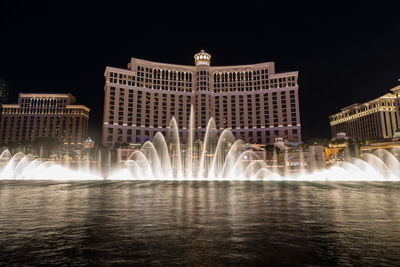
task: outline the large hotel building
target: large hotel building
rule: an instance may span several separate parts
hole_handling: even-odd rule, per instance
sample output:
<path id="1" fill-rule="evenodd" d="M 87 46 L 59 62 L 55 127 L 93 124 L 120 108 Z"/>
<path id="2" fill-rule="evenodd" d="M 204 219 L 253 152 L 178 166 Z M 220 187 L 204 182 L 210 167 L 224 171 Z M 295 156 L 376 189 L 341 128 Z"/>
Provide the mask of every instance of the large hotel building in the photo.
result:
<path id="1" fill-rule="evenodd" d="M 398 110 L 396 107 L 396 103 L 398 103 L 398 98 L 393 93 L 388 93 L 380 97 L 361 104 L 356 104 L 343 108 L 340 112 L 330 116 L 330 123 L 333 138 L 339 133 L 345 132 L 351 139 L 364 140 L 371 137 L 390 138 L 394 136 L 394 134 L 399 127 L 399 117 Z M 400 90 L 397 86 L 391 90 L 394 92 Z"/>
<path id="2" fill-rule="evenodd" d="M 76 98 L 70 94 L 39 94 L 19 93 L 18 104 L 2 104 L 2 109 L 0 125 L 0 143 L 6 143 L 22 141 L 31 141 L 38 137 L 56 137 L 62 142 L 67 145 L 72 145 L 81 144 L 87 137 L 88 122 L 90 109 L 85 106 L 74 104 Z"/>
<path id="3" fill-rule="evenodd" d="M 127 69 L 106 67 L 105 74 L 105 98 L 102 141 L 104 145 L 111 146 L 116 143 L 142 143 L 151 139 L 159 131 L 167 136 L 170 121 L 174 116 L 181 133 L 181 138 L 185 141 L 192 105 L 194 110 L 196 139 L 202 139 L 206 130 L 208 122 L 211 117 L 215 118 L 216 128 L 220 133 L 223 129 L 229 128 L 236 138 L 240 138 L 249 143 L 272 144 L 276 137 L 281 137 L 288 142 L 301 142 L 301 130 L 299 110 L 298 87 L 298 72 L 275 73 L 274 62 L 268 62 L 248 65 L 228 66 L 210 66 L 211 55 L 202 50 L 194 56 L 195 66 L 179 65 L 153 62 L 132 57 Z"/>

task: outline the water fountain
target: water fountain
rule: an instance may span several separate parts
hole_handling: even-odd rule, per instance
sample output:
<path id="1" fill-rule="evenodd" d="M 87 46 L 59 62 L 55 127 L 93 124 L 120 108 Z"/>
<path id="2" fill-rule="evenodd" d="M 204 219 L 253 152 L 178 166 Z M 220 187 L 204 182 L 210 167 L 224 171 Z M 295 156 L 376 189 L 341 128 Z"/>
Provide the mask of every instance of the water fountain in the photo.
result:
<path id="1" fill-rule="evenodd" d="M 192 112 L 187 133 L 186 144 L 182 144 L 175 118 L 171 120 L 168 134 L 169 143 L 162 133 L 158 132 L 151 141 L 145 142 L 140 149 L 133 152 L 121 166 L 110 166 L 110 159 L 103 164 L 97 161 L 98 170 L 91 169 L 87 160 L 73 168 L 68 159 L 57 163 L 28 155 L 21 152 L 11 155 L 7 149 L 0 154 L 0 179 L 55 180 L 196 180 L 306 180 L 313 181 L 334 180 L 359 181 L 400 180 L 400 164 L 395 155 L 399 155 L 400 148 L 391 152 L 380 148 L 373 153 L 367 153 L 360 157 L 351 158 L 327 168 L 323 167 L 316 167 L 306 170 L 304 166 L 304 159 L 303 152 L 300 152 L 299 167 L 296 171 L 289 172 L 287 164 L 279 165 L 276 153 L 274 150 L 271 164 L 260 158 L 244 141 L 235 139 L 231 131 L 227 128 L 218 134 L 213 117 L 209 120 L 202 145 L 198 146 L 199 142 L 194 139 L 194 117 Z M 107 165 L 106 171 L 101 172 L 100 169 L 105 169 L 103 165 Z M 100 154 L 98 160 L 102 159 Z"/>

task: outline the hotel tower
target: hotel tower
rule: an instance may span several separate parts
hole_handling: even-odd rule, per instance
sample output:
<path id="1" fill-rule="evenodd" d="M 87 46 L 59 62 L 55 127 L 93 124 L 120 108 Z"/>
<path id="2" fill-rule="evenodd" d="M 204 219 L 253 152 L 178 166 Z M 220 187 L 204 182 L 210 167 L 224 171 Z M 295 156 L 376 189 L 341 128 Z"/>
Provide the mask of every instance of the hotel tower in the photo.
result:
<path id="1" fill-rule="evenodd" d="M 6 143 L 22 141 L 31 141 L 38 137 L 56 137 L 66 145 L 79 145 L 87 138 L 88 122 L 90 109 L 83 105 L 73 104 L 77 100 L 73 95 L 68 94 L 19 93 L 18 104 L 2 104 L 2 109 L 0 125 L 0 143 Z"/>
<path id="2" fill-rule="evenodd" d="M 341 109 L 341 111 L 333 115 L 329 115 L 332 135 L 334 137 L 341 133 L 345 133 L 351 138 L 359 140 L 364 140 L 372 137 L 389 138 L 393 137 L 398 127 L 399 120 L 398 119 L 398 110 L 396 107 L 396 103 L 398 103 L 398 97 L 392 93 L 388 93 L 377 98 L 361 104 L 355 104 Z M 396 87 L 391 90 L 396 94 L 400 87 Z"/>
<path id="3" fill-rule="evenodd" d="M 195 66 L 190 66 L 153 62 L 132 57 L 126 69 L 106 67 L 105 74 L 105 97 L 102 139 L 103 145 L 111 146 L 116 143 L 142 143 L 153 138 L 157 132 L 161 132 L 167 137 L 171 119 L 175 117 L 181 137 L 184 142 L 188 132 L 191 109 L 193 106 L 195 139 L 203 139 L 209 119 L 214 117 L 217 131 L 221 132 L 225 129 L 230 129 L 236 138 L 240 138 L 249 143 L 272 144 L 276 137 L 281 137 L 287 142 L 301 142 L 301 136 L 298 91 L 298 72 L 275 73 L 274 62 L 267 62 L 248 65 L 226 66 L 211 66 L 211 55 L 202 50 L 194 56 Z"/>

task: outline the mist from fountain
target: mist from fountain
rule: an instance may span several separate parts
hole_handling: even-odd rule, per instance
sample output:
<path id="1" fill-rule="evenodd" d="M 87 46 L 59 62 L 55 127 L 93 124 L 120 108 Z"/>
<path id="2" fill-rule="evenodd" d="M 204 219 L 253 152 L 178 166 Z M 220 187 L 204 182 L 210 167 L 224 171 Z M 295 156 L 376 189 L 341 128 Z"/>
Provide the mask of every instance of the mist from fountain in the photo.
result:
<path id="1" fill-rule="evenodd" d="M 91 168 L 87 158 L 73 167 L 69 159 L 61 160 L 57 163 L 52 161 L 46 161 L 41 158 L 35 159 L 32 155 L 19 152 L 13 155 L 6 149 L 0 155 L 0 179 L 57 180 L 200 180 L 295 180 L 318 181 L 330 180 L 357 181 L 400 181 L 400 164 L 397 158 L 400 154 L 400 148 L 394 148 L 392 153 L 381 148 L 372 153 L 366 153 L 359 157 L 351 158 L 347 152 L 345 156 L 346 160 L 328 168 L 318 166 L 313 155 L 311 155 L 310 168 L 306 169 L 303 150 L 299 152 L 298 168 L 294 171 L 289 169 L 287 152 L 283 153 L 283 164 L 279 162 L 278 156 L 274 148 L 272 155 L 272 161 L 268 162 L 251 149 L 252 148 L 241 139 L 235 140 L 234 136 L 229 129 L 223 130 L 219 135 L 214 119 L 210 119 L 205 130 L 203 143 L 199 148 L 194 145 L 199 143 L 195 138 L 195 125 L 193 107 L 192 107 L 186 134 L 186 144 L 182 143 L 176 119 L 172 117 L 167 135 L 169 143 L 161 132 L 156 133 L 152 141 L 146 141 L 139 150 L 132 152 L 128 159 L 120 165 L 111 166 L 110 153 L 105 157 L 107 162 L 101 163 L 101 155 L 99 154 L 95 167 Z"/>

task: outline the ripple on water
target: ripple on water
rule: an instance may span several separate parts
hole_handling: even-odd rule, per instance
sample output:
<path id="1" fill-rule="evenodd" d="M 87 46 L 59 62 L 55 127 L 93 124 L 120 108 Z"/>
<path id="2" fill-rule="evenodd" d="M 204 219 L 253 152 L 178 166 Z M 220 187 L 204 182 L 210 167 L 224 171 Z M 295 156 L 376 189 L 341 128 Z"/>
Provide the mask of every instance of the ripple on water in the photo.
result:
<path id="1" fill-rule="evenodd" d="M 261 182 L 229 181 L 83 181 L 76 182 L 33 181 L 0 181 L 0 264 L 5 265 L 154 265 L 257 265 L 265 264 L 348 265 L 400 265 L 400 207 L 399 182 L 302 182 L 280 181 Z"/>

